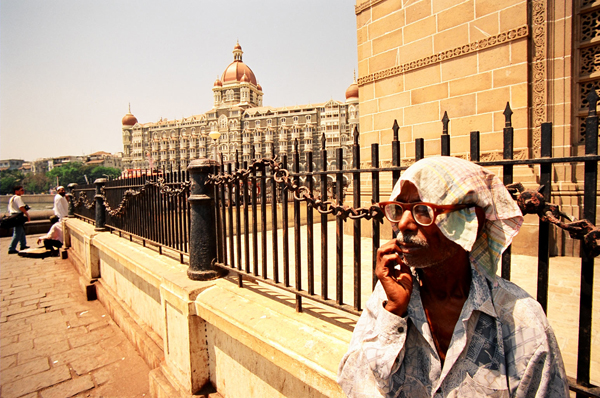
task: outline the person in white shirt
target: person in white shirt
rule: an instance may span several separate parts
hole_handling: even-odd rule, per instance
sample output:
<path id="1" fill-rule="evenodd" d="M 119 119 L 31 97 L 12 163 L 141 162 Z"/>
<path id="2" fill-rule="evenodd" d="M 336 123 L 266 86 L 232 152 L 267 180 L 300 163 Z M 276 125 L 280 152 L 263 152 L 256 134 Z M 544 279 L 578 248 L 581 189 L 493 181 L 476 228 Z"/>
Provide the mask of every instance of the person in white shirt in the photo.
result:
<path id="1" fill-rule="evenodd" d="M 67 217 L 68 213 L 68 202 L 65 196 L 65 189 L 62 185 L 57 188 L 57 193 L 54 198 L 54 205 L 53 210 L 55 215 L 61 220 L 66 217 Z"/>
<path id="2" fill-rule="evenodd" d="M 338 373 L 338 383 L 349 398 L 396 397 L 569 397 L 568 383 L 556 338 L 540 304 L 516 285 L 496 275 L 502 253 L 510 244 L 523 222 L 522 213 L 500 180 L 484 168 L 462 159 L 445 156 L 426 158 L 415 163 L 404 172 L 394 188 L 390 200 L 379 204 L 397 236 L 378 249 L 375 272 L 379 280 L 354 330 L 348 351 L 341 361 Z"/>
<path id="3" fill-rule="evenodd" d="M 51 227 L 48 233 L 37 240 L 38 245 L 43 242 L 44 247 L 52 252 L 55 252 L 62 247 L 63 243 L 63 233 L 62 224 L 56 216 L 50 217 Z"/>
<path id="4" fill-rule="evenodd" d="M 24 193 L 24 190 L 22 186 L 15 186 L 13 189 L 14 193 L 9 202 L 8 207 L 8 211 L 11 215 L 23 213 L 27 220 L 27 221 L 31 221 L 25 203 L 21 197 Z M 16 249 L 17 243 L 20 243 L 20 250 L 24 250 L 28 248 L 24 228 L 24 223 L 17 225 L 13 228 L 13 234 L 11 242 L 9 246 L 8 254 L 15 254 L 19 252 Z"/>

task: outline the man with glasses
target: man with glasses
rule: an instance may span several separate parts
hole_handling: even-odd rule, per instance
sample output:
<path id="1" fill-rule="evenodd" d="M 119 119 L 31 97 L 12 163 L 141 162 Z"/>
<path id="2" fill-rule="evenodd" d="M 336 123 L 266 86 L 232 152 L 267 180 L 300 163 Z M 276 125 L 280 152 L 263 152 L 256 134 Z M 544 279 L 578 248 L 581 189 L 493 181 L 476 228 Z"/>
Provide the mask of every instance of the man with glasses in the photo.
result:
<path id="1" fill-rule="evenodd" d="M 529 397 L 568 397 L 568 385 L 560 352 L 554 334 L 540 305 L 522 289 L 496 275 L 502 253 L 511 243 L 524 220 L 520 210 L 500 180 L 484 168 L 464 160 L 450 157 L 431 157 L 417 162 L 404 173 L 394 188 L 389 201 L 380 204 L 397 237 L 380 247 L 377 253 L 376 274 L 379 280 L 355 328 L 349 348 L 340 365 L 337 381 L 349 397 Z"/>

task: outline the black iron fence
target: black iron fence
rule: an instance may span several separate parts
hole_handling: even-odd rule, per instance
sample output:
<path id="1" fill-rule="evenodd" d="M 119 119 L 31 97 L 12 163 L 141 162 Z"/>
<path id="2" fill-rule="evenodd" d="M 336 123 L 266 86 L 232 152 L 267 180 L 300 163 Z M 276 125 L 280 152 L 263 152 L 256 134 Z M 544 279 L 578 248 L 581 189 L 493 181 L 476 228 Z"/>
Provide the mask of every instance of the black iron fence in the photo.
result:
<path id="1" fill-rule="evenodd" d="M 397 123 L 393 126 L 392 163 L 390 167 L 381 167 L 379 145 L 372 144 L 370 168 L 361 167 L 357 130 L 354 135 L 353 162 L 350 169 L 327 170 L 325 142 L 322 142 L 321 164 L 314 166 L 311 152 L 300 153 L 296 144 L 289 163 L 287 155 L 254 161 L 250 164 L 237 162 L 218 166 L 204 164 L 191 179 L 183 173 L 147 172 L 133 179 L 95 182 L 95 209 L 92 199 L 92 185 L 72 190 L 76 216 L 95 221 L 97 228 L 104 228 L 149 242 L 161 248 L 167 246 L 179 254 L 182 263 L 184 254 L 190 253 L 190 277 L 195 278 L 204 271 L 219 269 L 237 274 L 239 286 L 244 286 L 244 278 L 250 278 L 291 292 L 296 298 L 296 310 L 303 311 L 302 299 L 309 299 L 355 314 L 360 313 L 364 299 L 377 281 L 374 272 L 376 251 L 380 244 L 383 215 L 376 203 L 380 201 L 381 181 L 390 181 L 384 192 L 388 192 L 406 167 L 401 165 Z M 548 304 L 549 244 L 550 223 L 562 228 L 581 241 L 581 277 L 577 380 L 570 380 L 571 388 L 581 396 L 600 396 L 589 384 L 590 374 L 593 274 L 594 257 L 600 253 L 600 231 L 595 227 L 598 175 L 598 119 L 596 113 L 597 96 L 593 90 L 590 95 L 584 156 L 552 157 L 552 126 L 549 122 L 541 126 L 541 158 L 513 160 L 513 133 L 510 106 L 505 112 L 503 160 L 480 162 L 480 132 L 471 132 L 470 160 L 486 167 L 501 167 L 503 181 L 514 195 L 524 213 L 536 214 L 540 217 L 539 230 L 537 299 L 546 311 Z M 550 202 L 554 164 L 584 164 L 583 220 L 572 220 Z M 513 169 L 519 165 L 539 166 L 539 191 L 526 191 L 513 180 Z M 449 118 L 443 115 L 440 155 L 450 156 Z M 511 248 L 503 254 L 501 275 L 508 280 L 511 275 Z M 424 158 L 424 139 L 416 139 L 414 159 Z M 336 151 L 337 165 L 342 165 L 344 154 L 341 148 Z M 213 249 L 194 251 L 195 245 L 208 246 Z M 370 238 L 363 238 L 365 228 L 370 229 Z M 211 277 L 219 275 L 212 270 Z"/>

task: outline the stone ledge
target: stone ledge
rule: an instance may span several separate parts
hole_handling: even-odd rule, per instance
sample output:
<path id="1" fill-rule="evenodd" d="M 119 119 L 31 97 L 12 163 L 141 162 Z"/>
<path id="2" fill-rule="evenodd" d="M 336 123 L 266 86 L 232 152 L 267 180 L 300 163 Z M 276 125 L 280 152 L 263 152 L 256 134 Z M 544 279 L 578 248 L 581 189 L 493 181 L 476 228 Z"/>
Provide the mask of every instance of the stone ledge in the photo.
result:
<path id="1" fill-rule="evenodd" d="M 144 325 L 135 315 L 130 312 L 124 304 L 109 287 L 104 285 L 101 279 L 95 282 L 98 299 L 107 310 L 111 317 L 135 347 L 141 356 L 151 369 L 158 368 L 164 359 L 164 353 L 162 347 L 162 339 L 151 330 L 145 330 L 150 328 Z"/>
<path id="2" fill-rule="evenodd" d="M 196 300 L 196 312 L 207 322 L 241 343 L 312 388 L 327 396 L 334 397 L 345 397 L 336 381 L 339 362 L 346 352 L 352 333 L 350 328 L 346 329 L 335 324 L 344 317 L 348 318 L 346 324 L 351 325 L 354 320 L 329 310 L 322 310 L 321 319 L 305 314 L 295 312 L 294 308 L 281 299 L 286 294 L 267 287 L 246 282 L 250 288 L 239 288 L 229 280 L 221 279 L 215 282 L 215 286 L 202 292 Z M 260 290 L 271 290 L 279 299 L 268 297 Z M 305 312 L 319 311 L 318 307 L 313 307 L 304 303 Z M 335 317 L 338 321 L 333 323 L 324 319 Z"/>

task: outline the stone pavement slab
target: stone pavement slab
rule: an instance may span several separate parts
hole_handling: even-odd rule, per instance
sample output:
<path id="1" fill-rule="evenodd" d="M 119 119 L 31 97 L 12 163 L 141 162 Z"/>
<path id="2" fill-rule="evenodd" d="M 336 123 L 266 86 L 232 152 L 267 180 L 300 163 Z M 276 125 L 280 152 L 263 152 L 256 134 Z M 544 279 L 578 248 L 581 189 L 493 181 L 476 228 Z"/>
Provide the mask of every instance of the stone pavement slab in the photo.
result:
<path id="1" fill-rule="evenodd" d="M 89 397 L 120 398 L 149 397 L 149 368 L 100 303 L 96 301 L 88 302 L 79 285 L 79 276 L 69 261 L 60 257 L 30 258 L 7 254 L 10 238 L 0 238 L 0 396 L 4 398 L 48 398 Z M 35 243 L 37 236 L 27 236 L 29 244 Z"/>

